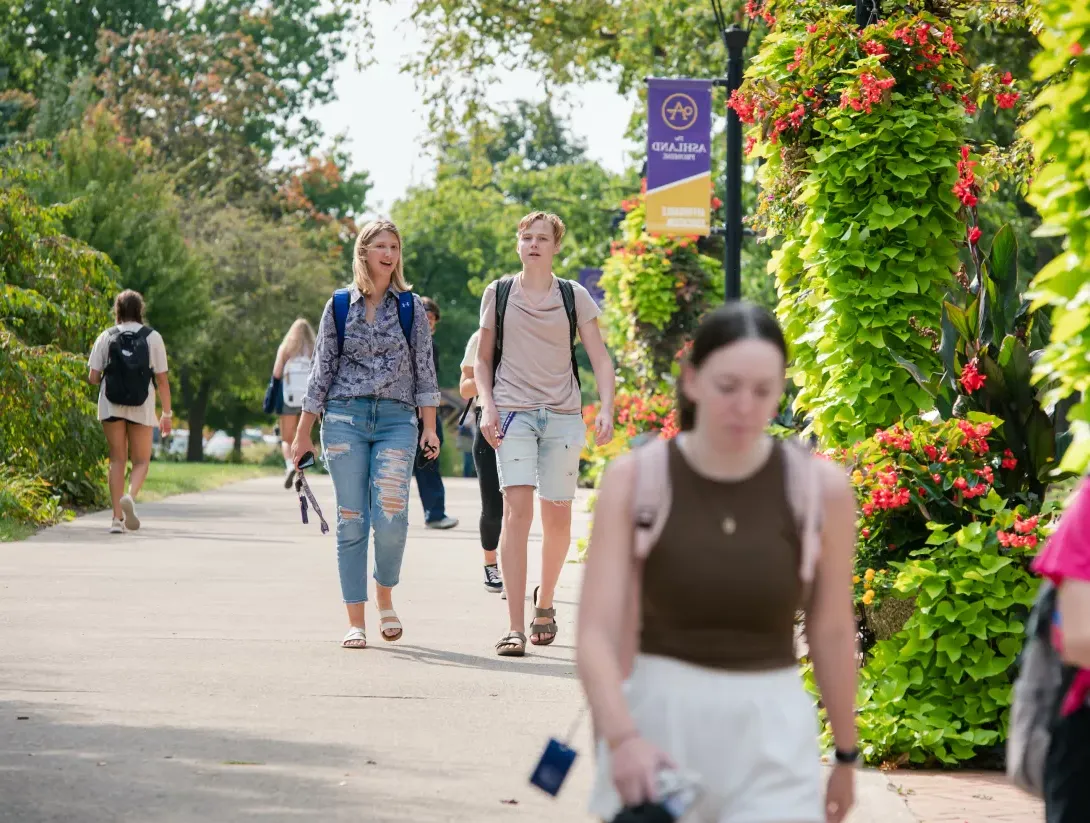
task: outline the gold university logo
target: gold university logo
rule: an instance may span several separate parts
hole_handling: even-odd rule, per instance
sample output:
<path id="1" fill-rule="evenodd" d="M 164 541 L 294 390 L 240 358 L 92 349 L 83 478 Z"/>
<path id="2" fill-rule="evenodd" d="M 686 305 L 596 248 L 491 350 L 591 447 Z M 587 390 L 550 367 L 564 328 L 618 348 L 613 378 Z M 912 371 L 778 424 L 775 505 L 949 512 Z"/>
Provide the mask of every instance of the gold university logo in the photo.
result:
<path id="1" fill-rule="evenodd" d="M 682 93 L 675 93 L 668 96 L 665 100 L 662 107 L 662 115 L 664 123 L 675 130 L 683 130 L 692 127 L 695 123 L 697 115 L 697 106 L 694 100 L 689 95 Z"/>

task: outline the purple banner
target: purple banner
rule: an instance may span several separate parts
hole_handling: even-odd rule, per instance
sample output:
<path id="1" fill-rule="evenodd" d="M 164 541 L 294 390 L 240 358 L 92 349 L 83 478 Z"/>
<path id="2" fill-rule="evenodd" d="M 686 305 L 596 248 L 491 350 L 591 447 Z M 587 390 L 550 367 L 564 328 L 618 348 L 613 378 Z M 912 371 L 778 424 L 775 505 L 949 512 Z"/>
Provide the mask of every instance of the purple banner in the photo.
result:
<path id="1" fill-rule="evenodd" d="M 587 290 L 598 305 L 601 306 L 604 300 L 604 293 L 597 283 L 602 275 L 602 269 L 598 268 L 584 268 L 579 270 L 578 281 Z"/>
<path id="2" fill-rule="evenodd" d="M 673 234 L 708 234 L 710 229 L 711 165 L 711 81 L 687 79 L 652 79 L 648 83 L 647 176 L 647 227 L 649 231 Z"/>

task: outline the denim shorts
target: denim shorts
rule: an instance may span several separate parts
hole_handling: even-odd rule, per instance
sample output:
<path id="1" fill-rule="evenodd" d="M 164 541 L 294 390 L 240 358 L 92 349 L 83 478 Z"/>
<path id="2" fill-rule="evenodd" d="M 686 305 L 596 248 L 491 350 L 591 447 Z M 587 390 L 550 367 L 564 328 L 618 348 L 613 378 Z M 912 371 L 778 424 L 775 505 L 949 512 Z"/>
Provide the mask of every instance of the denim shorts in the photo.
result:
<path id="1" fill-rule="evenodd" d="M 552 502 L 569 502 L 574 499 L 577 486 L 579 463 L 586 436 L 586 426 L 580 413 L 567 414 L 541 409 L 530 411 L 506 411 L 500 408 L 499 415 L 503 437 L 497 453 L 498 470 L 501 489 L 516 486 L 530 486 L 536 488 L 540 499 Z"/>

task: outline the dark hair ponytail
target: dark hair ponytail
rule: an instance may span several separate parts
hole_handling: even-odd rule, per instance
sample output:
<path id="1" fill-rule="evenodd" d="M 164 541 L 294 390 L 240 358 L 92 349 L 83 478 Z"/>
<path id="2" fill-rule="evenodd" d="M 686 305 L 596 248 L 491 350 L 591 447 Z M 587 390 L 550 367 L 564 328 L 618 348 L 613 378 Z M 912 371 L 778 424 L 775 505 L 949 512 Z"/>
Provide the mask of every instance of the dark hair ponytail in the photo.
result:
<path id="1" fill-rule="evenodd" d="M 789 356 L 786 341 L 776 318 L 764 308 L 747 302 L 731 302 L 705 316 L 698 327 L 686 360 L 694 368 L 699 369 L 706 359 L 716 351 L 744 339 L 760 339 L 768 342 L 779 348 L 785 359 Z M 693 428 L 695 420 L 695 405 L 685 396 L 681 380 L 678 382 L 678 394 L 679 429 L 686 432 Z"/>

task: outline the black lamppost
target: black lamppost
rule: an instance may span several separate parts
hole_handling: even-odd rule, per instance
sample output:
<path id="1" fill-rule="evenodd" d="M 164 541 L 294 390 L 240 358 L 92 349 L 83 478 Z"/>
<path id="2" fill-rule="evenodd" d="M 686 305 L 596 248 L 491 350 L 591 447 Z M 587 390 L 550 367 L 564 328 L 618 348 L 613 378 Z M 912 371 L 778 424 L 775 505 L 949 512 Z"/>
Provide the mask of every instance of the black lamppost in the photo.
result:
<path id="1" fill-rule="evenodd" d="M 724 259 L 725 297 L 727 301 L 741 299 L 741 251 L 744 235 L 742 220 L 742 125 L 738 114 L 728 107 L 726 135 L 727 139 L 724 238 Z M 728 26 L 721 0 L 710 0 L 723 41 L 728 53 L 728 69 L 726 81 L 727 99 L 742 85 L 744 52 L 749 36 L 749 29 L 732 24 Z M 715 85 L 722 85 L 722 81 L 717 81 Z"/>
<path id="2" fill-rule="evenodd" d="M 857 26 L 864 28 L 869 25 L 876 23 L 880 16 L 880 4 L 879 0 L 855 0 L 855 15 Z"/>

